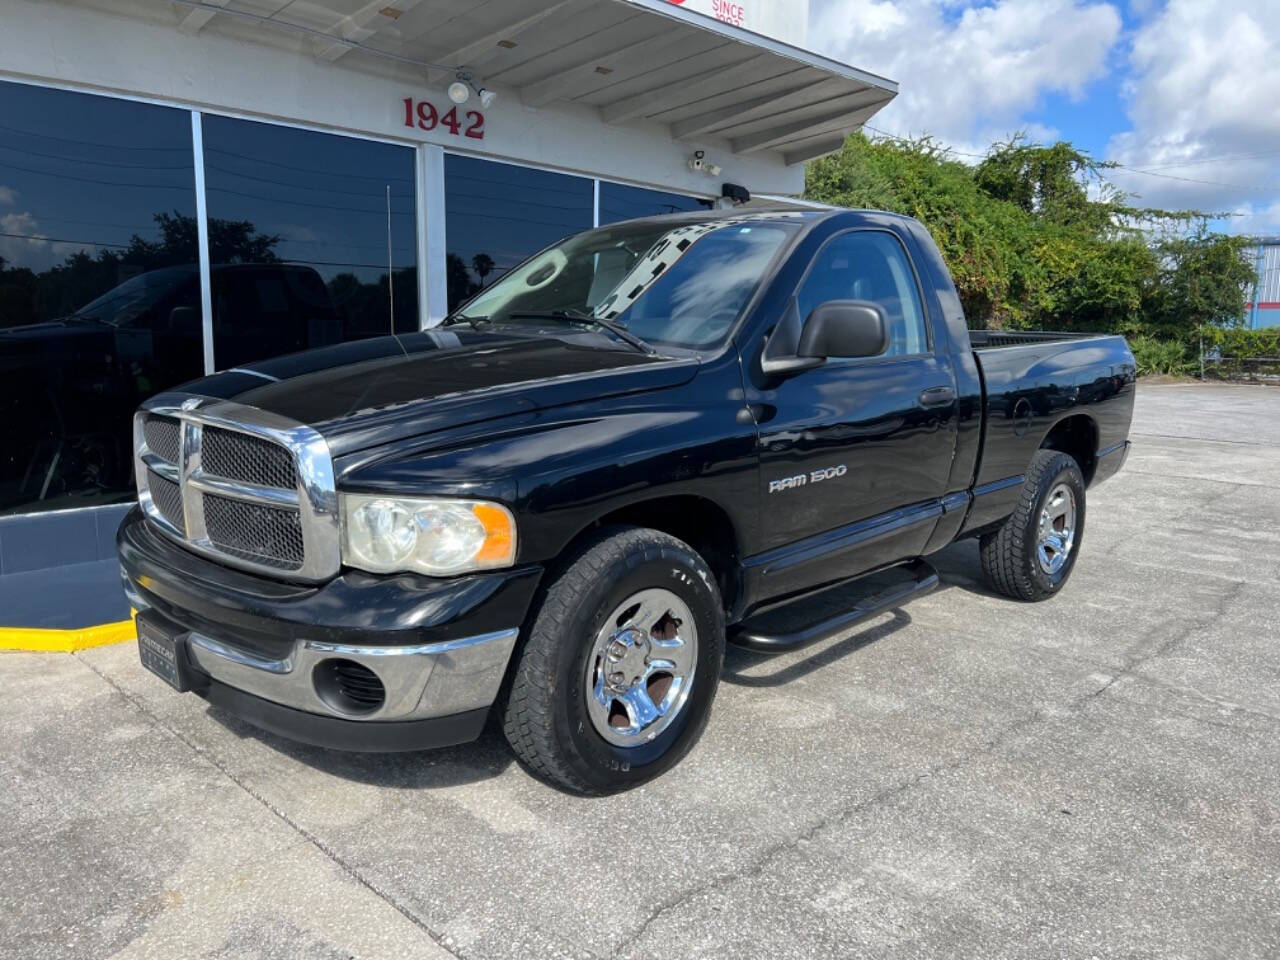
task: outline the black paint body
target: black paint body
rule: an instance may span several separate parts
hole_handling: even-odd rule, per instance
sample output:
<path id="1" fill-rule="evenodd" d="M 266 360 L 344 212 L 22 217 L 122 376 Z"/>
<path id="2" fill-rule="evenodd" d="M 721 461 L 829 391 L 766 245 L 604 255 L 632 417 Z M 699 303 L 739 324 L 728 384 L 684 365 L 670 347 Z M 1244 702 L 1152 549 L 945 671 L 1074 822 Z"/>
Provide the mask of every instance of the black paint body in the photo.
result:
<path id="1" fill-rule="evenodd" d="M 974 351 L 954 287 L 930 235 L 916 221 L 884 213 L 805 211 L 795 234 L 722 347 L 705 355 L 647 356 L 601 336 L 476 330 L 464 325 L 331 347 L 254 364 L 254 374 L 230 371 L 188 385 L 189 392 L 237 400 L 310 424 L 325 437 L 334 456 L 339 490 L 493 499 L 509 506 L 517 519 L 518 557 L 515 569 L 442 581 L 413 576 L 376 577 L 352 571 L 321 587 L 286 586 L 209 562 L 148 534 L 136 510 L 119 535 L 125 571 L 170 613 L 244 624 L 244 642 L 270 647 L 270 632 L 289 638 L 305 623 L 370 642 L 397 643 L 523 624 L 543 570 L 556 565 L 575 541 L 600 523 L 643 516 L 654 526 L 669 517 L 678 534 L 714 551 L 731 624 L 769 604 L 867 571 L 937 551 L 958 537 L 980 532 L 1011 513 L 1025 468 L 1045 441 L 1075 454 L 1091 482 L 1115 472 L 1126 454 L 1136 375 L 1132 356 L 1122 337 L 1059 339 Z M 901 241 L 913 262 L 929 329 L 930 351 L 922 355 L 839 360 L 788 377 L 764 374 L 760 355 L 818 251 L 834 236 L 849 230 L 887 230 Z M 804 484 L 770 493 L 771 481 L 802 476 Z M 841 475 L 814 482 L 813 472 L 839 466 Z"/>

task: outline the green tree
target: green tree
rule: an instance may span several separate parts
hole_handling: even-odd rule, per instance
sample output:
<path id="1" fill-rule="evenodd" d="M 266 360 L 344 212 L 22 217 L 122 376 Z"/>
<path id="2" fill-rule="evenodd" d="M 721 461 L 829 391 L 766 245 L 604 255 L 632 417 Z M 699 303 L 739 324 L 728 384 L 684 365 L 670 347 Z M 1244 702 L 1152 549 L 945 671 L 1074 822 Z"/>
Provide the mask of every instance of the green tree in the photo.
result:
<path id="1" fill-rule="evenodd" d="M 479 287 L 483 289 L 485 278 L 493 271 L 495 264 L 491 256 L 486 253 L 481 252 L 474 255 L 472 259 L 472 268 L 479 279 Z"/>
<path id="2" fill-rule="evenodd" d="M 915 216 L 930 230 L 951 272 L 970 323 L 980 327 L 1120 332 L 1146 341 L 1181 345 L 1163 353 L 1175 359 L 1187 354 L 1205 330 L 1239 323 L 1252 270 L 1244 255 L 1244 240 L 1207 232 L 1208 213 L 1137 208 L 1105 176 L 1110 167 L 1064 141 L 1045 147 L 1019 136 L 995 145 L 976 167 L 959 162 L 933 139 L 873 141 L 854 133 L 839 153 L 813 161 L 807 169 L 806 197 L 846 207 L 881 209 Z"/>
<path id="3" fill-rule="evenodd" d="M 1250 242 L 1248 238 L 1200 232 L 1190 236 L 1165 239 L 1156 246 L 1160 261 L 1160 282 L 1151 303 L 1149 322 L 1153 329 L 1168 338 L 1196 334 L 1209 327 L 1235 328 L 1243 322 L 1248 291 L 1255 278 L 1253 265 L 1249 261 Z"/>

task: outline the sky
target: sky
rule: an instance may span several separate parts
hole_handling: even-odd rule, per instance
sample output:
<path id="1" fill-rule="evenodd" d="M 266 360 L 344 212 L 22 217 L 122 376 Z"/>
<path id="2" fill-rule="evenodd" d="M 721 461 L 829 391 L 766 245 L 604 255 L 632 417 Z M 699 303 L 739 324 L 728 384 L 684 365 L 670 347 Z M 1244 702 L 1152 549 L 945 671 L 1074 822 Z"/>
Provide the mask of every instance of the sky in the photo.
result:
<path id="1" fill-rule="evenodd" d="M 810 0 L 809 47 L 900 83 L 899 97 L 869 121 L 869 128 L 896 136 L 931 134 L 960 153 L 981 154 L 992 143 L 1021 130 L 1042 143 L 1066 138 L 1096 157 L 1124 165 L 1107 175 L 1141 205 L 1232 214 L 1214 225 L 1233 233 L 1280 234 L 1280 0 L 862 0 Z"/>

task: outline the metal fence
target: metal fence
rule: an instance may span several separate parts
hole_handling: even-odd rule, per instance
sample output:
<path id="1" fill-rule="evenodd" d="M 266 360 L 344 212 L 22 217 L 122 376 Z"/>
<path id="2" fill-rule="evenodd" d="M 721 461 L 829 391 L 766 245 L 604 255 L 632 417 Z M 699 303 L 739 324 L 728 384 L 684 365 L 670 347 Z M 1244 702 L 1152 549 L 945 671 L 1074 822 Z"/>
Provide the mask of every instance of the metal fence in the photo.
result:
<path id="1" fill-rule="evenodd" d="M 1280 384 L 1280 357 L 1254 357 L 1246 358 L 1201 354 L 1201 380 L 1241 381 Z"/>

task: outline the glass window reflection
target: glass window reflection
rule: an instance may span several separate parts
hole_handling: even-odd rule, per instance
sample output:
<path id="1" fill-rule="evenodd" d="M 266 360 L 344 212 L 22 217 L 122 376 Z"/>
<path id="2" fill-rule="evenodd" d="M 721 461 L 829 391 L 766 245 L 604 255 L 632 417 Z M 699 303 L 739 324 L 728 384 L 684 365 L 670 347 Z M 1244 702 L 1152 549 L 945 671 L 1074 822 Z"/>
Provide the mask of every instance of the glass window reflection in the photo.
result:
<path id="1" fill-rule="evenodd" d="M 209 227 L 215 365 L 222 370 L 272 356 L 391 332 L 406 331 L 418 329 L 414 155 L 411 148 L 263 123 L 206 115 L 203 119 L 207 204 Z"/>
<path id="2" fill-rule="evenodd" d="M 450 311 L 543 247 L 593 225 L 594 189 L 593 180 L 504 163 L 448 154 L 445 158 L 445 199 L 448 303 Z"/>
<path id="3" fill-rule="evenodd" d="M 629 219 L 683 212 L 690 212 L 713 209 L 712 200 L 605 181 L 600 181 L 599 223 L 603 225 Z"/>
<path id="4" fill-rule="evenodd" d="M 131 414 L 152 393 L 200 375 L 203 369 L 190 112 L 104 97 L 0 81 L 0 514 L 95 505 L 132 497 Z"/>

